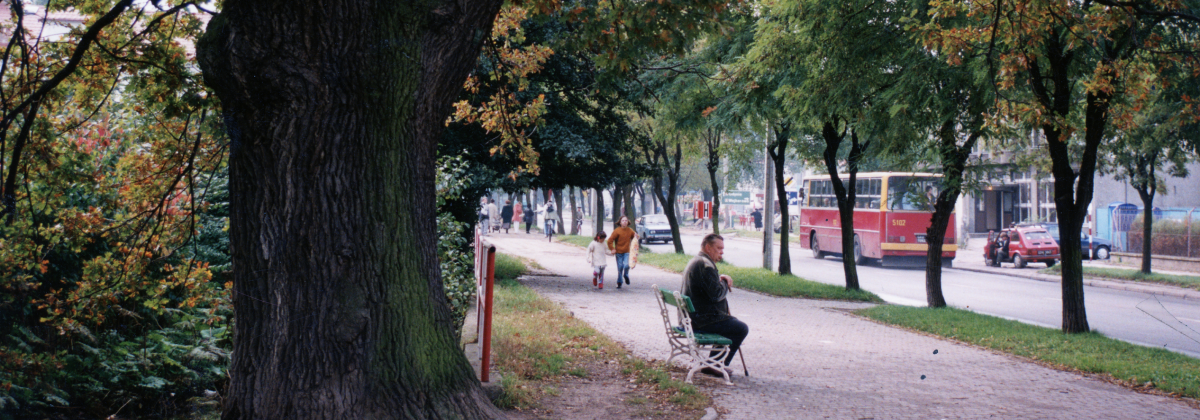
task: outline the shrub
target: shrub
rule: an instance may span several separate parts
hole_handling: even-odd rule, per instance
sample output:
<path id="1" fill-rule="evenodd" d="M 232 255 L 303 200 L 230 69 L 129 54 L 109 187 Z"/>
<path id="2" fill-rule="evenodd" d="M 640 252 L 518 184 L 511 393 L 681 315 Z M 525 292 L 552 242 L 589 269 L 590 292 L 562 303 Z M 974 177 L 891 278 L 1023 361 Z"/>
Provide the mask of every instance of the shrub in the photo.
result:
<path id="1" fill-rule="evenodd" d="M 462 325 L 467 311 L 475 298 L 474 259 L 473 245 L 467 238 L 472 237 L 468 234 L 469 225 L 458 221 L 446 207 L 448 198 L 460 196 L 470 181 L 465 175 L 467 166 L 461 158 L 447 158 L 439 161 L 437 178 L 438 232 L 438 255 L 444 289 L 450 307 L 453 325 L 458 326 Z M 455 328 L 456 334 L 461 334 L 461 329 Z"/>

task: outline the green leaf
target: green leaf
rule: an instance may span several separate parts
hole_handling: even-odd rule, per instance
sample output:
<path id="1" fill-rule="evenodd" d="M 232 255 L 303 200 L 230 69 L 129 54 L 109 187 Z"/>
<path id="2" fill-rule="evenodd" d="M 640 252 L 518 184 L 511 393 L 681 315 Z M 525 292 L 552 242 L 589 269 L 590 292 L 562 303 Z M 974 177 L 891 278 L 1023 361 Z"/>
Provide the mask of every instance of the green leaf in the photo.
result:
<path id="1" fill-rule="evenodd" d="M 172 384 L 171 382 L 159 377 L 155 376 L 146 376 L 139 385 L 141 387 L 155 389 L 159 389 L 164 386 Z"/>

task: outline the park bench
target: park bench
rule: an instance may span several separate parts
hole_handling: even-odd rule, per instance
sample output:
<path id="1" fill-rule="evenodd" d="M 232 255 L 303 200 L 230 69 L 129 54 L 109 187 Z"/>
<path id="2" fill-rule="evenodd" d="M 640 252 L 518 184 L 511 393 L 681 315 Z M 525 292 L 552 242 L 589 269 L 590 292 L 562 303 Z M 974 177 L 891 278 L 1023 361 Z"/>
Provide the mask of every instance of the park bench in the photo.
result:
<path id="1" fill-rule="evenodd" d="M 666 334 L 672 351 L 666 362 L 670 363 L 677 357 L 683 356 L 688 372 L 685 382 L 691 383 L 694 374 L 707 367 L 723 373 L 727 385 L 732 385 L 729 374 L 723 367 L 722 361 L 729 353 L 732 340 L 716 334 L 694 333 L 689 313 L 696 311 L 690 298 L 682 295 L 677 291 L 668 290 L 652 285 L 660 309 Z M 676 314 L 673 321 L 671 307 Z"/>

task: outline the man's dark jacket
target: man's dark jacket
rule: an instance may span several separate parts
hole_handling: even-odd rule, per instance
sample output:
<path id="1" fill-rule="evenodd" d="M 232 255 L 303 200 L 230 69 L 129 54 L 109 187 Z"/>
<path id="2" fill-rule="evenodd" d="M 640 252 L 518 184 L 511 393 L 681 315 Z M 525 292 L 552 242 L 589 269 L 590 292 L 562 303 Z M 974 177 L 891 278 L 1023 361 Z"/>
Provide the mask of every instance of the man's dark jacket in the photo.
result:
<path id="1" fill-rule="evenodd" d="M 691 298 L 696 311 L 690 314 L 693 322 L 693 328 L 700 328 L 732 318 L 726 298 L 728 291 L 724 283 L 720 281 L 720 275 L 714 262 L 705 253 L 701 253 L 690 261 L 684 272 L 681 293 Z"/>

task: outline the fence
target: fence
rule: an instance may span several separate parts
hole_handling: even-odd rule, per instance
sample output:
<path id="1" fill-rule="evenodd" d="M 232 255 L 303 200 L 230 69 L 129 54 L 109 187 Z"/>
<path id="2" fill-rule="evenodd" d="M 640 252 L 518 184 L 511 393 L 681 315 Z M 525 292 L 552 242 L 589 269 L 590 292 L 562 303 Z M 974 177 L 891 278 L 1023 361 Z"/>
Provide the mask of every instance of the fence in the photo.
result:
<path id="1" fill-rule="evenodd" d="M 1150 212 L 1153 220 L 1151 243 L 1152 255 L 1200 258 L 1200 208 L 1155 208 Z M 1113 242 L 1114 251 L 1140 253 L 1144 242 L 1143 227 L 1143 209 L 1129 203 L 1115 203 L 1097 212 L 1097 236 L 1109 239 Z"/>
<path id="2" fill-rule="evenodd" d="M 481 233 L 477 228 L 475 238 L 475 266 L 477 286 L 477 311 L 478 319 L 477 323 L 478 333 L 477 337 L 480 341 L 480 381 L 485 383 L 490 382 L 490 361 L 493 303 L 493 296 L 496 248 L 482 237 Z"/>

